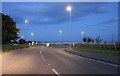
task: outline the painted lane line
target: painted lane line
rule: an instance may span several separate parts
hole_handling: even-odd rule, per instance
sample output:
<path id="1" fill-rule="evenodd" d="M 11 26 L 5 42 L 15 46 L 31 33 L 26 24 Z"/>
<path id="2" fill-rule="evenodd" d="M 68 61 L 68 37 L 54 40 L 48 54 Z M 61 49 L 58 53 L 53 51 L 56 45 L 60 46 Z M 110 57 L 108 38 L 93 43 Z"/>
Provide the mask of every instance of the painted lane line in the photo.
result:
<path id="1" fill-rule="evenodd" d="M 41 50 L 40 53 L 41 54 L 42 54 Z"/>
<path id="2" fill-rule="evenodd" d="M 58 76 L 62 76 L 54 69 L 51 70 Z"/>
<path id="3" fill-rule="evenodd" d="M 89 58 L 85 57 L 84 57 L 77 55 L 78 56 L 82 58 L 83 58 L 93 61 L 105 64 L 117 67 L 120 67 L 119 65 L 109 63 L 102 61 Z"/>
<path id="4" fill-rule="evenodd" d="M 93 61 L 94 61 L 105 64 L 110 65 L 116 67 L 120 67 L 119 65 L 114 64 L 102 61 L 93 59 L 91 58 L 89 58 L 78 55 L 70 53 L 70 54 L 75 55 L 79 57 Z M 68 51 L 68 53 L 69 53 L 69 52 Z"/>
<path id="5" fill-rule="evenodd" d="M 46 60 L 42 54 L 41 57 L 43 60 L 43 61 L 47 61 Z"/>
<path id="6" fill-rule="evenodd" d="M 82 58 L 88 59 L 89 60 L 94 61 L 105 64 L 117 67 L 120 67 L 119 65 L 109 63 L 97 60 L 84 57 L 80 56 Z"/>
<path id="7" fill-rule="evenodd" d="M 113 64 L 101 61 L 92 59 L 86 58 L 86 59 L 94 61 L 101 63 L 106 64 L 117 67 L 120 67 L 120 66 Z"/>
<path id="8" fill-rule="evenodd" d="M 40 49 L 40 54 L 43 61 L 46 61 L 45 57 L 42 55 L 42 51 Z"/>

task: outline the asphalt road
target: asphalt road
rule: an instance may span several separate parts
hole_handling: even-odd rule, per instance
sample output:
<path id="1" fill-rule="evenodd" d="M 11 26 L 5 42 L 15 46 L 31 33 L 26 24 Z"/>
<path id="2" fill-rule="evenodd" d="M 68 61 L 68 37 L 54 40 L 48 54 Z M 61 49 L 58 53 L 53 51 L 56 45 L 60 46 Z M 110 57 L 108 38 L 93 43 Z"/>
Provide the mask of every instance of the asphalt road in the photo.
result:
<path id="1" fill-rule="evenodd" d="M 104 63 L 97 61 L 96 61 L 82 57 L 72 54 L 69 53 L 64 51 L 63 48 L 57 48 L 41 46 L 36 46 L 38 47 L 31 47 L 23 49 L 15 50 L 17 51 L 12 51 L 8 53 L 2 55 L 2 70 L 3 74 L 55 74 L 59 75 L 64 74 L 118 74 L 118 67 L 116 66 L 105 63 Z"/>

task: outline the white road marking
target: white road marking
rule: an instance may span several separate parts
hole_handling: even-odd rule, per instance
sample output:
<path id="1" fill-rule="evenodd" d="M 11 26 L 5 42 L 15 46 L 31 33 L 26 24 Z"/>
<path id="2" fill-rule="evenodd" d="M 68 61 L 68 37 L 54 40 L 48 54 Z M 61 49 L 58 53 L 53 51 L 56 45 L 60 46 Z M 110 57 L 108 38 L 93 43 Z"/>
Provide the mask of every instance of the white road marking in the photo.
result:
<path id="1" fill-rule="evenodd" d="M 42 54 L 41 55 L 41 59 L 42 57 L 43 61 L 47 61 L 46 60 Z"/>
<path id="2" fill-rule="evenodd" d="M 42 53 L 40 50 L 40 55 Z"/>
<path id="3" fill-rule="evenodd" d="M 88 58 L 86 58 L 86 59 L 98 62 L 106 64 L 113 66 L 118 67 L 120 67 L 120 66 L 118 66 L 118 65 L 105 62 L 101 61 Z"/>
<path id="4" fill-rule="evenodd" d="M 61 76 L 55 69 L 52 69 L 52 70 L 56 75 Z"/>
<path id="5" fill-rule="evenodd" d="M 42 51 L 40 49 L 40 54 L 43 61 L 46 61 L 45 57 L 42 55 Z M 43 49 L 43 46 L 40 48 Z"/>
<path id="6" fill-rule="evenodd" d="M 106 64 L 117 67 L 120 67 L 119 65 L 114 64 L 102 61 L 89 58 L 80 56 L 79 55 L 75 55 L 81 57 L 82 58 L 83 58 L 94 61 L 101 63 Z M 76 54 L 72 54 L 74 55 Z"/>
<path id="7" fill-rule="evenodd" d="M 51 65 L 49 64 L 48 64 L 49 66 Z"/>

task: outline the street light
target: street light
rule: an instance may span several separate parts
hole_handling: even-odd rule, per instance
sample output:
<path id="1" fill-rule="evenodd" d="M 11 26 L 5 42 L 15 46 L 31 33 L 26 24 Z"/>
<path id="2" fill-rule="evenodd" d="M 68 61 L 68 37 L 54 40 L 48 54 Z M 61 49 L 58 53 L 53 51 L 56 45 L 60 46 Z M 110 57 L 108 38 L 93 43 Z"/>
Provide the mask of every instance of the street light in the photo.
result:
<path id="1" fill-rule="evenodd" d="M 24 21 L 25 25 L 26 24 L 29 22 L 26 18 Z M 23 33 L 25 34 L 24 38 L 26 38 L 26 31 L 25 29 Z"/>
<path id="2" fill-rule="evenodd" d="M 22 39 L 24 39 L 24 36 L 22 36 Z"/>
<path id="3" fill-rule="evenodd" d="M 83 42 L 83 36 L 84 32 L 82 30 L 81 34 L 82 32 L 82 44 Z"/>
<path id="4" fill-rule="evenodd" d="M 60 35 L 60 42 L 62 45 L 62 30 L 59 31 Z"/>
<path id="5" fill-rule="evenodd" d="M 32 32 L 31 34 L 32 38 L 34 34 Z M 33 40 L 32 42 L 32 46 L 34 44 Z"/>
<path id="6" fill-rule="evenodd" d="M 23 43 L 24 35 L 23 37 L 22 35 L 22 45 Z"/>
<path id="7" fill-rule="evenodd" d="M 71 11 L 72 10 L 71 6 L 68 6 L 67 9 L 67 11 Z"/>
<path id="8" fill-rule="evenodd" d="M 72 8 L 71 6 L 68 6 L 67 9 L 68 12 L 70 12 L 70 27 L 71 27 L 71 14 Z M 72 34 L 71 36 L 72 32 L 72 28 L 71 28 L 70 29 L 70 49 L 71 47 L 71 40 Z"/>
<path id="9" fill-rule="evenodd" d="M 25 21 L 25 24 L 29 23 L 28 22 L 27 18 Z"/>
<path id="10" fill-rule="evenodd" d="M 33 36 L 33 33 L 31 33 L 31 36 Z"/>

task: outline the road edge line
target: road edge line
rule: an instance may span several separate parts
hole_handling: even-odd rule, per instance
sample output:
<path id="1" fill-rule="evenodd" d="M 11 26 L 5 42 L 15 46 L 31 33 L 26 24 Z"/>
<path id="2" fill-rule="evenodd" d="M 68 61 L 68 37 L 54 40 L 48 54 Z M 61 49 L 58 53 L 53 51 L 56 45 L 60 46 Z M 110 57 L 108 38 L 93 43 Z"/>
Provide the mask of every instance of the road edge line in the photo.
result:
<path id="1" fill-rule="evenodd" d="M 118 65 L 114 63 L 102 60 L 90 57 L 82 55 L 74 54 L 76 53 L 69 52 L 66 50 L 64 50 L 64 51 L 74 55 L 76 55 L 87 59 L 99 62 L 106 64 L 108 64 L 116 67 L 120 67 L 120 65 Z"/>

